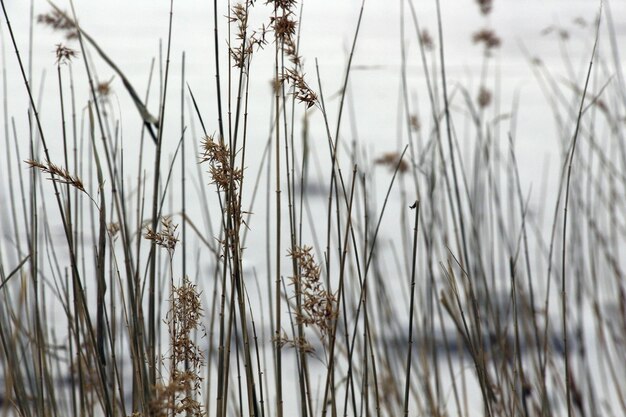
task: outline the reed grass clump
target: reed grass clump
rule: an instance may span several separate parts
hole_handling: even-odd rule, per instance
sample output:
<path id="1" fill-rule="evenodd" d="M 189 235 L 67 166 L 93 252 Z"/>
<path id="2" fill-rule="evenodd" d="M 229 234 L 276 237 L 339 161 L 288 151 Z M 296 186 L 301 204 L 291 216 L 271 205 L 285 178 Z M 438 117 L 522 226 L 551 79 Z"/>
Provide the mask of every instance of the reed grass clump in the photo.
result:
<path id="1" fill-rule="evenodd" d="M 320 35 L 297 0 L 213 2 L 211 40 L 204 47 L 213 63 L 210 75 L 179 48 L 176 4 L 171 0 L 166 34 L 144 78 L 104 47 L 103 33 L 92 32 L 70 1 L 67 11 L 50 2 L 48 13 L 10 16 L 3 0 L 0 44 L 16 52 L 3 54 L 0 194 L 0 416 L 170 416 L 327 417 L 334 416 L 532 417 L 626 415 L 626 291 L 624 282 L 626 189 L 625 106 L 619 43 L 608 1 L 593 24 L 580 20 L 543 30 L 556 35 L 563 68 L 548 65 L 554 58 L 533 56 L 522 46 L 528 71 L 547 100 L 540 116 L 551 115 L 554 129 L 537 132 L 527 123 L 523 87 L 511 86 L 503 76 L 509 38 L 495 31 L 497 1 L 477 0 L 474 4 L 478 24 L 466 33 L 477 63 L 461 77 L 452 56 L 439 0 L 431 17 L 414 2 L 400 2 L 398 53 L 378 58 L 361 39 L 363 30 L 372 30 L 364 1 L 355 16 L 351 38 L 340 69 L 307 55 L 307 37 Z M 14 30 L 15 19 L 49 35 L 55 52 L 45 56 L 53 75 L 41 80 L 24 32 Z M 397 92 L 394 103 L 362 101 L 384 83 Z M 8 86 L 23 85 L 28 111 L 24 113 Z M 537 163 L 544 142 L 553 148 L 543 167 Z M 52 98 L 44 85 L 54 79 Z"/>
<path id="2" fill-rule="evenodd" d="M 199 401 L 202 389 L 202 375 L 205 362 L 202 350 L 196 342 L 196 332 L 203 332 L 202 323 L 202 309 L 200 295 L 196 286 L 185 276 L 180 286 L 174 287 L 171 291 L 170 309 L 166 316 L 165 323 L 168 327 L 169 337 L 169 353 L 165 359 L 169 362 L 168 377 L 164 377 L 165 381 L 155 385 L 155 396 L 151 403 L 148 415 L 158 416 L 179 415 L 198 417 L 206 415 L 202 402 Z"/>

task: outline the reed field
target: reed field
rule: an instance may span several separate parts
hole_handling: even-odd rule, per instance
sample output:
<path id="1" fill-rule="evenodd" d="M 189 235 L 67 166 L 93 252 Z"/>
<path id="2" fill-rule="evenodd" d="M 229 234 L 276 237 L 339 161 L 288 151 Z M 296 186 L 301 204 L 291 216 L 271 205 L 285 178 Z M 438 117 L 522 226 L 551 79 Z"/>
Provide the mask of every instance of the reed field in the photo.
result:
<path id="1" fill-rule="evenodd" d="M 422 416 L 435 417 L 626 416 L 626 90 L 622 7 L 607 1 L 594 3 L 591 14 L 545 27 L 537 37 L 553 44 L 555 52 L 543 57 L 528 39 L 502 38 L 494 10 L 513 6 L 508 0 L 464 0 L 462 8 L 478 22 L 465 36 L 476 65 L 460 70 L 454 57 L 459 44 L 438 0 L 385 2 L 381 0 L 339 1 L 322 11 L 304 0 L 217 0 L 199 3 L 197 11 L 178 19 L 177 1 L 136 14 L 119 11 L 118 26 L 88 25 L 80 16 L 97 2 L 1 0 L 2 129 L 0 155 L 0 416 L 248 416 L 253 417 Z M 139 41 L 143 23 L 160 28 L 148 51 Z M 513 45 L 523 59 L 514 63 L 503 60 L 502 45 Z M 338 9 L 349 10 L 350 19 L 333 32 L 334 16 Z M 122 44 L 136 67 L 109 50 L 115 41 Z M 510 82 L 507 71 L 527 72 L 533 83 Z M 386 45 L 371 33 L 394 32 L 394 45 Z M 184 36 L 197 37 L 201 53 L 192 48 Z M 388 12 L 389 26 L 372 24 Z M 122 37 L 116 27 L 136 27 Z M 537 100 L 525 100 L 527 90 L 536 91 Z"/>

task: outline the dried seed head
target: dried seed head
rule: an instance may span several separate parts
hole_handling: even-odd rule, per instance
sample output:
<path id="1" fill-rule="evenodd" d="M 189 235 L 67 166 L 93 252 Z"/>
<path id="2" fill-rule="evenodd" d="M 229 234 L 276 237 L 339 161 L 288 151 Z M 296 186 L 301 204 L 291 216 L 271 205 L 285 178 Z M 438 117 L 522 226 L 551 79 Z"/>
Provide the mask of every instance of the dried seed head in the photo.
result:
<path id="1" fill-rule="evenodd" d="M 296 32 L 297 23 L 289 14 L 287 15 L 274 17 L 270 17 L 270 23 L 271 27 L 274 31 L 276 38 L 282 41 L 293 37 Z"/>
<path id="2" fill-rule="evenodd" d="M 79 177 L 71 175 L 68 170 L 50 162 L 41 162 L 33 160 L 26 160 L 25 163 L 29 165 L 30 168 L 38 169 L 42 172 L 50 174 L 50 180 L 59 183 L 68 184 L 81 191 L 86 193 L 82 181 Z"/>
<path id="3" fill-rule="evenodd" d="M 114 237 L 118 234 L 121 229 L 120 224 L 117 222 L 111 222 L 107 227 L 107 229 L 109 233 L 112 237 Z"/>
<path id="4" fill-rule="evenodd" d="M 288 12 L 292 11 L 295 7 L 298 1 L 294 0 L 267 0 L 265 4 L 274 4 L 274 6 L 278 9 L 283 11 Z"/>
<path id="5" fill-rule="evenodd" d="M 480 9 L 481 13 L 484 15 L 488 15 L 492 11 L 493 5 L 493 0 L 476 0 Z"/>
<path id="6" fill-rule="evenodd" d="M 325 289 L 321 280 L 321 269 L 317 264 L 312 253 L 312 248 L 307 246 L 301 247 L 297 246 L 289 251 L 289 256 L 296 260 L 299 272 L 297 276 L 291 278 L 291 280 L 296 286 L 302 299 L 300 309 L 295 311 L 296 322 L 307 326 L 311 325 L 316 327 L 320 332 L 323 338 L 330 334 L 332 327 L 332 320 L 336 318 L 337 314 L 337 301 L 335 295 L 329 292 Z"/>
<path id="7" fill-rule="evenodd" d="M 433 50 L 434 48 L 434 44 L 433 39 L 429 32 L 425 29 L 420 33 L 419 38 L 419 40 L 423 47 L 428 50 Z"/>
<path id="8" fill-rule="evenodd" d="M 287 69 L 282 79 L 284 81 L 286 81 L 294 87 L 294 93 L 299 102 L 305 103 L 307 109 L 311 107 L 316 104 L 318 99 L 317 95 L 308 85 L 304 79 L 304 75 L 294 69 Z"/>
<path id="9" fill-rule="evenodd" d="M 55 54 L 56 56 L 56 64 L 65 64 L 70 63 L 72 59 L 78 56 L 78 52 L 59 43 L 56 46 Z"/>
<path id="10" fill-rule="evenodd" d="M 71 39 L 77 36 L 76 26 L 74 22 L 66 16 L 67 14 L 55 9 L 50 12 L 46 14 L 42 14 L 38 15 L 37 19 L 38 23 L 51 27 L 53 30 L 65 32 L 66 39 Z"/>
<path id="11" fill-rule="evenodd" d="M 145 238 L 153 241 L 158 245 L 169 250 L 174 250 L 179 240 L 178 238 L 178 234 L 176 233 L 177 225 L 174 225 L 171 218 L 166 216 L 161 219 L 162 230 L 158 232 L 153 230 L 149 227 L 146 228 Z"/>
<path id="12" fill-rule="evenodd" d="M 108 97 L 111 93 L 112 90 L 111 85 L 113 81 L 113 78 L 109 79 L 111 80 L 105 82 L 101 82 L 97 85 L 96 90 L 98 94 L 99 97 L 104 98 Z"/>
<path id="13" fill-rule="evenodd" d="M 149 405 L 150 415 L 167 417 L 165 416 L 184 414 L 188 416 L 199 417 L 206 415 L 202 405 L 196 398 L 200 394 L 202 382 L 201 369 L 204 364 L 204 358 L 201 348 L 194 342 L 193 333 L 197 330 L 204 331 L 201 324 L 202 312 L 200 294 L 188 278 L 184 277 L 181 285 L 172 289 L 170 307 L 167 316 L 167 323 L 169 328 L 170 350 L 169 358 L 172 362 L 169 380 L 160 382 L 155 386 L 154 395 Z"/>
<path id="14" fill-rule="evenodd" d="M 483 43 L 486 50 L 488 52 L 495 48 L 499 47 L 501 44 L 501 40 L 492 29 L 483 29 L 473 34 L 473 39 L 474 43 Z"/>
<path id="15" fill-rule="evenodd" d="M 477 102 L 480 108 L 486 108 L 491 103 L 492 99 L 492 92 L 483 86 L 480 87 L 477 98 Z"/>
<path id="16" fill-rule="evenodd" d="M 375 164 L 383 165 L 387 166 L 393 173 L 398 166 L 398 172 L 402 174 L 407 172 L 409 169 L 409 165 L 404 159 L 400 159 L 401 155 L 397 152 L 388 152 L 383 154 L 375 160 Z"/>
<path id="17" fill-rule="evenodd" d="M 416 114 L 412 114 L 410 117 L 409 121 L 411 129 L 412 130 L 417 132 L 418 131 L 421 129 L 421 124 L 419 118 Z"/>
<path id="18" fill-rule="evenodd" d="M 206 136 L 202 141 L 202 147 L 203 151 L 200 163 L 209 162 L 210 166 L 209 171 L 214 183 L 222 190 L 226 190 L 232 187 L 233 191 L 239 188 L 243 177 L 243 173 L 240 168 L 231 168 L 230 151 L 223 142 L 216 142 L 212 136 Z"/>

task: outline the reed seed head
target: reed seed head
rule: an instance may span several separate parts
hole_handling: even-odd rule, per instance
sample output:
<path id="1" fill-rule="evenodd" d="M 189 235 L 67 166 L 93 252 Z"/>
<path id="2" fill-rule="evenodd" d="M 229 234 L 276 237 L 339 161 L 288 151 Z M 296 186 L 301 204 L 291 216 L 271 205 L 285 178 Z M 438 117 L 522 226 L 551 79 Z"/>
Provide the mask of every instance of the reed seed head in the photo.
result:
<path id="1" fill-rule="evenodd" d="M 477 102 L 480 108 L 485 108 L 490 105 L 490 104 L 492 100 L 492 92 L 483 86 L 480 87 L 477 98 Z"/>
<path id="2" fill-rule="evenodd" d="M 400 153 L 396 152 L 385 152 L 378 158 L 375 161 L 376 164 L 387 166 L 392 173 L 398 166 L 398 172 L 402 174 L 407 172 L 409 169 L 409 164 L 403 159 L 401 159 Z"/>
<path id="3" fill-rule="evenodd" d="M 243 178 L 243 173 L 241 169 L 231 167 L 230 154 L 230 150 L 222 141 L 218 142 L 211 136 L 207 136 L 201 141 L 202 148 L 201 163 L 209 162 L 210 166 L 209 172 L 214 182 L 219 188 L 224 191 L 228 189 L 232 186 L 235 191 L 239 186 Z"/>
<path id="4" fill-rule="evenodd" d="M 166 216 L 161 219 L 161 223 L 162 227 L 161 231 L 157 232 L 153 230 L 150 227 L 146 227 L 145 238 L 149 240 L 154 241 L 157 245 L 169 250 L 172 251 L 174 250 L 179 240 L 176 231 L 178 225 L 174 225 L 171 218 Z"/>
<path id="5" fill-rule="evenodd" d="M 484 46 L 486 51 L 489 52 L 494 49 L 500 47 L 501 43 L 501 40 L 493 30 L 484 28 L 478 31 L 473 35 L 473 41 L 478 44 L 482 43 Z"/>
<path id="6" fill-rule="evenodd" d="M 317 94 L 312 90 L 306 82 L 304 78 L 304 74 L 302 74 L 298 71 L 294 69 L 287 69 L 282 79 L 284 81 L 286 81 L 294 87 L 294 93 L 293 93 L 298 101 L 305 104 L 307 109 L 317 104 L 318 98 Z"/>
<path id="7" fill-rule="evenodd" d="M 289 256 L 296 260 L 298 266 L 299 272 L 296 276 L 291 278 L 292 283 L 295 285 L 302 297 L 300 310 L 296 312 L 296 322 L 300 324 L 315 326 L 320 332 L 324 339 L 332 330 L 331 321 L 337 317 L 337 310 L 336 306 L 337 302 L 335 295 L 327 291 L 324 287 L 321 278 L 321 269 L 316 262 L 312 253 L 312 248 L 308 246 L 297 246 L 289 251 Z"/>
<path id="8" fill-rule="evenodd" d="M 56 48 L 55 52 L 56 58 L 56 64 L 69 64 L 73 58 L 78 57 L 78 51 L 72 49 L 67 47 L 60 43 L 56 44 Z"/>
<path id="9" fill-rule="evenodd" d="M 71 175 L 68 170 L 50 162 L 41 162 L 33 160 L 26 160 L 25 163 L 31 168 L 37 169 L 45 173 L 50 174 L 49 180 L 59 183 L 68 184 L 77 189 L 83 192 L 86 192 L 82 181 L 79 177 Z"/>
<path id="10" fill-rule="evenodd" d="M 419 40 L 421 44 L 425 49 L 429 50 L 433 50 L 434 48 L 434 42 L 432 37 L 429 32 L 425 29 L 420 33 L 419 38 Z"/>
<path id="11" fill-rule="evenodd" d="M 72 39 L 77 37 L 77 32 L 75 23 L 69 18 L 68 18 L 67 14 L 55 9 L 48 13 L 38 15 L 37 20 L 38 23 L 51 27 L 53 30 L 58 31 L 64 32 L 67 39 Z"/>
<path id="12" fill-rule="evenodd" d="M 411 130 L 417 132 L 421 129 L 421 124 L 418 115 L 414 114 L 412 114 L 411 116 L 410 114 L 409 122 Z"/>
<path id="13" fill-rule="evenodd" d="M 491 13 L 493 6 L 493 0 L 476 0 L 480 10 L 483 15 L 487 15 Z"/>

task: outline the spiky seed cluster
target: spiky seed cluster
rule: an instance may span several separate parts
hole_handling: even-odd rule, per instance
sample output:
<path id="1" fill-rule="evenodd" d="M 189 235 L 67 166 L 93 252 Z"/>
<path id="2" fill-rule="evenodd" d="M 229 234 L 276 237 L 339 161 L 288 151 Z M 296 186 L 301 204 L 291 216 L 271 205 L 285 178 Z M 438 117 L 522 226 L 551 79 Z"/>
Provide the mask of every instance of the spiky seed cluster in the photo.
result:
<path id="1" fill-rule="evenodd" d="M 257 50 L 264 47 L 267 44 L 266 37 L 267 30 L 264 24 L 260 29 L 248 34 L 248 15 L 249 9 L 253 4 L 252 0 L 244 3 L 237 3 L 231 9 L 231 15 L 229 19 L 229 23 L 236 23 L 237 27 L 236 39 L 239 41 L 237 46 L 233 47 L 229 45 L 229 52 L 234 62 L 233 66 L 238 68 L 247 69 L 247 62 L 256 48 Z"/>
<path id="2" fill-rule="evenodd" d="M 56 58 L 56 64 L 66 64 L 70 63 L 72 59 L 78 57 L 78 51 L 74 50 L 63 45 L 59 43 L 60 44 L 56 44 L 56 48 L 55 52 Z"/>
<path id="3" fill-rule="evenodd" d="M 156 232 L 149 227 L 146 228 L 145 238 L 154 241 L 157 245 L 170 250 L 174 250 L 179 240 L 176 231 L 178 225 L 174 225 L 170 217 L 164 217 L 161 219 L 162 231 Z"/>
<path id="4" fill-rule="evenodd" d="M 302 71 L 302 59 L 298 53 L 298 48 L 296 40 L 297 25 L 298 24 L 294 10 L 297 4 L 297 0 L 268 0 L 265 4 L 273 4 L 275 8 L 275 15 L 270 17 L 270 22 L 269 27 L 273 30 L 276 42 L 280 44 L 281 48 L 292 64 L 292 68 L 287 68 L 279 79 L 280 83 L 287 81 L 293 88 L 292 92 L 298 101 L 305 104 L 308 109 L 317 103 L 317 95 L 309 86 L 304 79 L 304 75 Z"/>
<path id="5" fill-rule="evenodd" d="M 270 23 L 278 40 L 282 42 L 293 37 L 296 33 L 297 22 L 291 17 L 291 14 L 282 16 L 270 17 Z"/>
<path id="6" fill-rule="evenodd" d="M 324 288 L 320 275 L 321 269 L 316 263 L 312 252 L 312 248 L 307 246 L 302 247 L 296 246 L 289 252 L 289 256 L 296 260 L 299 270 L 299 274 L 291 279 L 298 289 L 302 298 L 300 311 L 296 311 L 296 321 L 300 324 L 315 326 L 320 332 L 323 338 L 327 336 L 331 330 L 331 322 L 337 315 L 335 295 L 329 292 Z M 293 342 L 299 346 L 302 345 L 302 341 Z"/>
<path id="7" fill-rule="evenodd" d="M 295 69 L 287 69 L 282 81 L 286 81 L 294 87 L 294 93 L 297 100 L 302 103 L 306 105 L 307 109 L 311 107 L 316 104 L 318 99 L 317 95 L 308 85 L 304 79 L 304 75 Z"/>
<path id="8" fill-rule="evenodd" d="M 401 155 L 397 152 L 385 152 L 378 158 L 375 161 L 376 164 L 387 166 L 393 173 L 398 166 L 398 173 L 405 173 L 409 170 L 409 166 L 407 162 L 403 159 L 401 159 Z"/>
<path id="9" fill-rule="evenodd" d="M 64 168 L 49 162 L 41 162 L 33 160 L 26 160 L 25 162 L 31 168 L 37 169 L 45 173 L 50 174 L 50 180 L 59 183 L 68 184 L 81 191 L 86 192 L 82 181 L 78 176 L 73 176 Z"/>
<path id="10" fill-rule="evenodd" d="M 37 19 L 38 23 L 51 27 L 54 30 L 64 32 L 67 39 L 72 39 L 77 37 L 77 32 L 75 23 L 66 16 L 68 15 L 56 9 L 48 13 L 38 15 Z"/>
<path id="11" fill-rule="evenodd" d="M 238 189 L 241 183 L 243 176 L 241 169 L 231 167 L 230 156 L 230 152 L 228 148 L 222 141 L 218 142 L 211 136 L 206 136 L 202 141 L 202 150 L 201 163 L 209 162 L 210 166 L 209 171 L 214 183 L 222 190 L 228 190 L 232 186 L 233 191 Z"/>
<path id="12" fill-rule="evenodd" d="M 228 21 L 232 23 L 237 23 L 238 29 L 238 33 L 237 35 L 238 39 L 243 39 L 245 36 L 245 32 L 247 29 L 248 19 L 248 15 L 247 4 L 240 3 L 236 3 L 231 9 L 231 15 Z"/>

